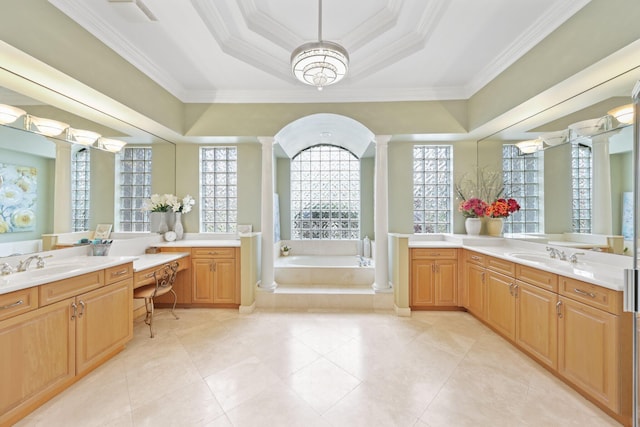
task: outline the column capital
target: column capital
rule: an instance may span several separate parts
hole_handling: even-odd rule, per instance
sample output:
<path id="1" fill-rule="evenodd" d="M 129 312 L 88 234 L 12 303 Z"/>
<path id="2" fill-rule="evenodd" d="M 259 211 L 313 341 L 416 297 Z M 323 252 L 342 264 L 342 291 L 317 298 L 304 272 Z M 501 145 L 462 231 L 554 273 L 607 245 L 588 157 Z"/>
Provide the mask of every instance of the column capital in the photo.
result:
<path id="1" fill-rule="evenodd" d="M 376 142 L 376 147 L 380 147 L 387 146 L 389 141 L 392 137 L 392 135 L 375 135 L 374 140 L 375 144 Z"/>
<path id="2" fill-rule="evenodd" d="M 275 137 L 262 136 L 258 136 L 257 138 L 260 143 L 264 146 L 273 146 L 275 142 Z"/>

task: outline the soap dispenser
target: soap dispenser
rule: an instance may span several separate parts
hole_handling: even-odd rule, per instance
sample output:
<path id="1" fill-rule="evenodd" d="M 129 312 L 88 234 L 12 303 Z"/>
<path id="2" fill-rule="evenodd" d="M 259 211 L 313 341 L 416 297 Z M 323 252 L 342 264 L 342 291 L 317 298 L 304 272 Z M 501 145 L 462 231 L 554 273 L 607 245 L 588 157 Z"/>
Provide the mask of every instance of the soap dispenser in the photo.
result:
<path id="1" fill-rule="evenodd" d="M 365 238 L 363 240 L 363 257 L 366 258 L 371 258 L 371 243 L 369 238 L 367 237 L 369 236 L 365 236 Z"/>

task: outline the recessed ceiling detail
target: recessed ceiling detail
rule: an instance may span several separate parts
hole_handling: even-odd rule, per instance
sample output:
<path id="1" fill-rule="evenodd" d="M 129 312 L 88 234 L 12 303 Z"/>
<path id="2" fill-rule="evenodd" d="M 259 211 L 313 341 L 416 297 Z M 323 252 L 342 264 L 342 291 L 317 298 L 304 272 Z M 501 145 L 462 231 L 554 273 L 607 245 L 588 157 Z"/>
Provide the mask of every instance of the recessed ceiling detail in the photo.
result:
<path id="1" fill-rule="evenodd" d="M 294 48 L 317 38 L 317 1 L 306 0 L 147 0 L 144 4 L 157 21 L 131 22 L 115 11 L 113 3 L 103 0 L 48 0 L 55 6 L 183 102 L 333 102 L 467 99 L 588 3 L 589 0 L 495 0 L 488 2 L 473 0 L 349 0 L 348 4 L 339 0 L 323 0 L 323 38 L 343 45 L 350 54 L 350 72 L 341 83 L 319 94 L 311 87 L 300 85 L 291 75 L 289 58 Z"/>

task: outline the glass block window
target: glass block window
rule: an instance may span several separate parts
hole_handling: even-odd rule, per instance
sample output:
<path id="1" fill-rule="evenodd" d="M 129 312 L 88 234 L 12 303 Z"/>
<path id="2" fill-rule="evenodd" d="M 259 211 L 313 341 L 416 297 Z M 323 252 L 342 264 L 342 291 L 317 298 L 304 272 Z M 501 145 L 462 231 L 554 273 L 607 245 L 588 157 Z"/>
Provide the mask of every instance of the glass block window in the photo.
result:
<path id="1" fill-rule="evenodd" d="M 291 161 L 291 239 L 360 239 L 360 160 L 349 151 L 340 147 L 328 145 L 318 145 L 299 152 Z"/>
<path id="2" fill-rule="evenodd" d="M 201 197 L 201 231 L 217 233 L 235 233 L 237 228 L 237 147 L 223 147 L 201 147 L 200 151 Z"/>
<path id="3" fill-rule="evenodd" d="M 580 233 L 591 233 L 592 179 L 592 151 L 590 146 L 579 143 L 572 145 L 572 220 L 573 232 Z"/>
<path id="4" fill-rule="evenodd" d="M 152 151 L 151 147 L 131 146 L 127 146 L 120 153 L 119 169 L 120 187 L 119 220 L 119 231 L 128 232 L 144 232 L 150 230 L 148 212 L 142 210 L 143 202 L 151 196 L 151 185 Z"/>
<path id="5" fill-rule="evenodd" d="M 504 197 L 510 197 L 516 199 L 522 208 L 513 214 L 504 222 L 504 233 L 532 233 L 539 232 L 541 224 L 540 206 L 541 208 L 541 180 L 543 160 L 539 153 L 524 154 L 514 145 L 503 145 L 502 149 L 503 163 L 503 173 Z"/>
<path id="6" fill-rule="evenodd" d="M 71 162 L 71 185 L 72 189 L 71 193 L 72 203 L 72 231 L 76 232 L 89 230 L 90 208 L 90 149 L 83 148 L 73 154 Z"/>
<path id="7" fill-rule="evenodd" d="M 423 146 L 414 146 L 413 153 L 413 198 L 414 202 L 413 215 L 414 233 L 446 233 L 451 232 L 452 224 L 452 193 L 453 189 L 452 182 L 452 146 L 425 145 Z"/>

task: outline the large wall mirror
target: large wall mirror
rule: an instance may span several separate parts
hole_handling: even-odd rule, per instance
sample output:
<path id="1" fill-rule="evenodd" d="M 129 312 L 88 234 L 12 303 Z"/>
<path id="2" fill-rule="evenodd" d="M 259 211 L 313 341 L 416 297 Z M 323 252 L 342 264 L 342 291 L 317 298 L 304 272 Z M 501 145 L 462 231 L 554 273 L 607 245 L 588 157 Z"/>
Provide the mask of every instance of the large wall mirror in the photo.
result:
<path id="1" fill-rule="evenodd" d="M 3 183 L 4 190 L 9 191 L 15 185 L 21 186 L 33 185 L 37 188 L 28 196 L 36 201 L 27 200 L 15 201 L 32 209 L 32 214 L 24 214 L 21 226 L 9 230 L 0 228 L 0 244 L 9 243 L 6 250 L 0 251 L 0 258 L 16 252 L 23 253 L 28 252 L 31 243 L 20 246 L 20 242 L 32 242 L 41 239 L 44 234 L 74 232 L 70 212 L 84 203 L 81 196 L 74 202 L 70 183 L 72 173 L 70 159 L 81 155 L 85 151 L 90 151 L 87 178 L 87 230 L 92 230 L 100 223 L 114 224 L 114 230 L 118 231 L 119 212 L 118 207 L 119 189 L 116 163 L 119 155 L 108 151 L 69 142 L 66 137 L 47 137 L 30 129 L 25 129 L 24 118 L 14 123 L 0 125 L 0 166 L 7 177 Z M 151 188 L 153 192 L 175 193 L 175 144 L 129 123 L 126 116 L 116 117 L 83 102 L 75 102 L 69 95 L 48 89 L 45 85 L 9 73 L 0 73 L 0 104 L 10 105 L 26 111 L 28 115 L 56 120 L 69 124 L 73 128 L 96 132 L 103 137 L 127 142 L 127 146 L 149 146 L 152 152 L 152 171 Z M 2 205 L 11 210 L 10 215 L 19 215 L 19 210 L 6 200 Z M 21 180 L 20 175 L 26 171 L 31 175 Z M 70 205 L 61 208 L 60 203 Z"/>
<path id="2" fill-rule="evenodd" d="M 527 219 L 521 214 L 522 224 L 513 227 L 505 237 L 522 238 L 539 235 L 557 235 L 565 233 L 624 236 L 624 240 L 632 240 L 633 184 L 633 130 L 628 117 L 620 116 L 615 119 L 613 110 L 631 103 L 631 92 L 636 81 L 640 80 L 640 67 L 634 66 L 610 77 L 598 84 L 585 88 L 548 108 L 524 118 L 478 142 L 478 165 L 504 172 L 509 169 L 527 168 L 536 163 L 539 173 L 515 172 L 511 175 L 523 192 L 518 195 L 523 198 L 530 197 L 531 206 L 525 208 Z M 528 148 L 509 148 L 526 141 Z"/>

